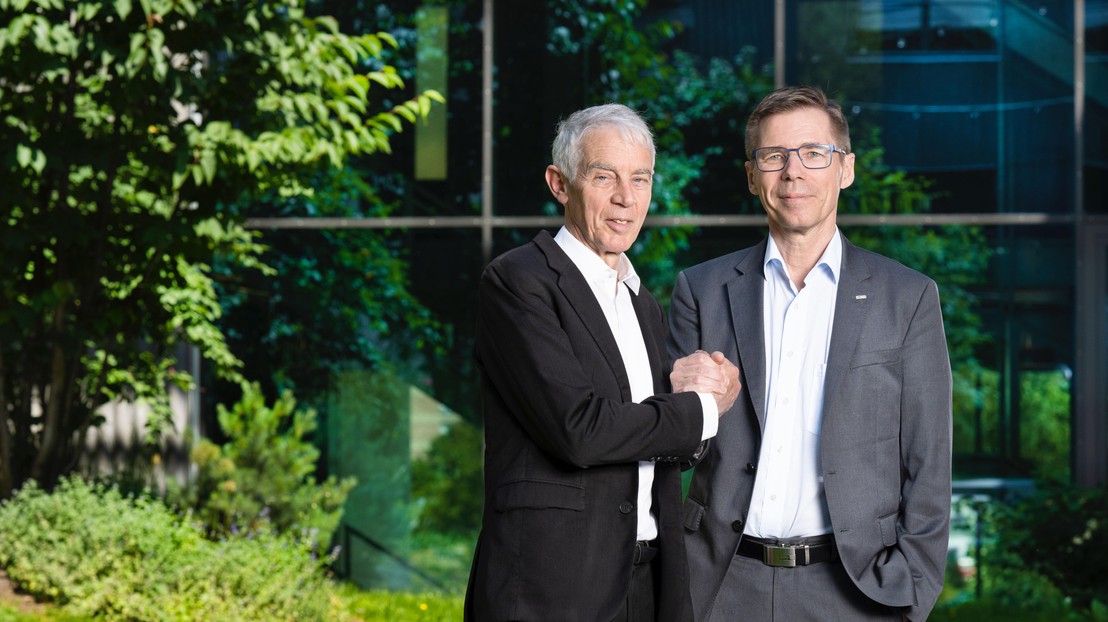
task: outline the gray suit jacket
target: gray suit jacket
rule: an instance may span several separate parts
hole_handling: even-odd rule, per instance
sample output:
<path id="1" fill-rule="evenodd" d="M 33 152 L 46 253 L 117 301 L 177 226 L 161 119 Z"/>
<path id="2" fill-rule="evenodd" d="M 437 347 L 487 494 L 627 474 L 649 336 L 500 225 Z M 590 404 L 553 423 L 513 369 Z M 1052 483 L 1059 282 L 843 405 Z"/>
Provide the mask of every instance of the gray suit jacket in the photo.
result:
<path id="1" fill-rule="evenodd" d="M 913 620 L 925 620 L 941 591 L 946 563 L 951 500 L 952 380 L 936 283 L 892 260 L 850 245 L 845 239 L 827 368 L 820 448 L 821 467 L 834 535 L 843 565 L 858 588 L 871 599 L 902 610 Z M 766 241 L 694 267 L 679 274 L 671 301 L 669 349 L 671 356 L 682 356 L 698 349 L 723 351 L 739 368 L 743 390 L 732 409 L 720 419 L 720 429 L 695 472 L 684 509 L 693 605 L 699 621 L 709 612 L 737 549 L 750 505 L 765 418 L 766 366 L 763 326 L 763 265 Z"/>

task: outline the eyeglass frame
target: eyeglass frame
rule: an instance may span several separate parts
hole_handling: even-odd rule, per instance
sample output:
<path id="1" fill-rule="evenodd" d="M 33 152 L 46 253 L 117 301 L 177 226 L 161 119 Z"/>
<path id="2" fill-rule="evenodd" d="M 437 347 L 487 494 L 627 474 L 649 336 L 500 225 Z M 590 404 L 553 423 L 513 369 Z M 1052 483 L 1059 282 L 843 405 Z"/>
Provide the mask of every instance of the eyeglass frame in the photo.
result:
<path id="1" fill-rule="evenodd" d="M 833 155 L 836 151 L 844 156 L 849 154 L 847 151 L 833 144 L 813 143 L 807 143 L 796 148 L 788 148 L 777 146 L 770 146 L 754 149 L 751 153 L 751 159 L 758 171 L 765 172 L 779 172 L 785 169 L 788 164 L 788 160 L 791 156 L 791 152 L 797 152 L 799 160 L 804 168 L 810 170 L 822 170 L 830 167 L 833 162 Z M 799 151 L 806 147 L 825 147 L 831 150 L 827 165 L 816 167 L 809 166 L 800 156 Z M 762 169 L 757 157 L 757 153 L 765 149 L 777 149 L 784 150 L 785 154 L 785 158 L 781 167 L 777 169 L 768 170 Z"/>

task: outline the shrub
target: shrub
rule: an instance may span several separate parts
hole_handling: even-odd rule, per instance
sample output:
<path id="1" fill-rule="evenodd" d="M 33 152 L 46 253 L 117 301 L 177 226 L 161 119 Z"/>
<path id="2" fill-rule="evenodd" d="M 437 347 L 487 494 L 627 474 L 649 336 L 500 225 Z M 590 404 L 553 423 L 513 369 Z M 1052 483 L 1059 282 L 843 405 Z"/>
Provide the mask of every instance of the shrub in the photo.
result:
<path id="1" fill-rule="evenodd" d="M 320 451 L 307 440 L 316 428 L 316 413 L 312 410 L 297 410 L 295 398 L 287 391 L 268 408 L 258 384 L 243 385 L 243 397 L 230 409 L 218 406 L 218 421 L 229 442 L 219 446 L 203 438 L 191 452 L 191 458 L 198 468 L 197 481 L 185 491 L 171 486 L 169 497 L 172 504 L 192 511 L 216 538 L 239 532 L 249 533 L 271 527 L 281 533 L 291 533 L 309 541 L 317 551 L 327 546 L 342 517 L 343 504 L 355 483 L 353 477 L 338 481 L 332 476 L 320 484 L 314 479 Z"/>
<path id="2" fill-rule="evenodd" d="M 248 537 L 232 537 L 216 542 L 207 540 L 199 528 L 184 522 L 157 499 L 124 497 L 117 489 L 98 484 L 93 486 L 76 477 L 62 480 L 50 495 L 31 482 L 0 507 L 0 565 L 23 590 L 40 599 L 56 601 L 72 614 L 137 621 L 294 621 L 333 620 L 327 582 L 319 564 L 300 542 L 262 530 Z"/>
<path id="3" fill-rule="evenodd" d="M 483 503 L 483 473 L 482 468 L 483 438 L 481 430 L 463 421 L 455 424 L 444 434 L 435 439 L 425 457 L 412 464 L 412 494 L 419 508 L 415 528 L 418 533 L 435 533 L 473 537 L 480 528 Z"/>
<path id="4" fill-rule="evenodd" d="M 1002 569 L 1030 571 L 1042 575 L 1072 602 L 1075 608 L 1083 610 L 1101 610 L 1108 601 L 1108 518 L 1108 487 L 1084 489 L 1062 484 L 1047 484 L 1043 489 L 1014 506 L 997 506 L 994 520 L 996 533 L 993 558 L 989 563 Z"/>

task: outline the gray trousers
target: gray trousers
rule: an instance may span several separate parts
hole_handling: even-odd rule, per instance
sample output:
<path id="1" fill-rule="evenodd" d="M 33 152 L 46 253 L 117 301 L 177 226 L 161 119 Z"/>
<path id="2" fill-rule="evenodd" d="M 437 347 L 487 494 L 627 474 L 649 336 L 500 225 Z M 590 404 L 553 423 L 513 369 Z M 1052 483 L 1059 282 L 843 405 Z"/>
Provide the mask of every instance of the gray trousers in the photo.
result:
<path id="1" fill-rule="evenodd" d="M 900 611 L 873 601 L 866 596 L 852 583 L 839 560 L 791 568 L 770 567 L 755 559 L 737 556 L 732 563 L 713 607 L 706 622 L 746 622 L 867 621 L 901 621 L 902 616 Z"/>

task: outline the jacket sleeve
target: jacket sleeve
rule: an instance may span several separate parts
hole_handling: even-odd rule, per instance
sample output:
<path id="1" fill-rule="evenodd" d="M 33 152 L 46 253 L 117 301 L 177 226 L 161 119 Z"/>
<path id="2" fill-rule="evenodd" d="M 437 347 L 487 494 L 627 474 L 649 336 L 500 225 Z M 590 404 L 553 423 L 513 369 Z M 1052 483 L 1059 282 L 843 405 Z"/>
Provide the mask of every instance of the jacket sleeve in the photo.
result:
<path id="1" fill-rule="evenodd" d="M 699 318 L 695 300 L 685 273 L 681 271 L 676 279 L 671 298 L 666 345 L 670 369 L 676 360 L 701 349 Z M 703 459 L 712 441 L 711 439 L 702 441 L 688 460 L 682 461 L 681 466 L 683 470 L 691 469 Z"/>
<path id="2" fill-rule="evenodd" d="M 915 584 L 917 604 L 906 612 L 910 620 L 926 620 L 942 589 L 947 557 L 951 505 L 952 379 L 937 286 L 928 279 L 905 338 L 901 418 L 901 509 L 899 517 L 897 546 L 908 562 Z"/>

